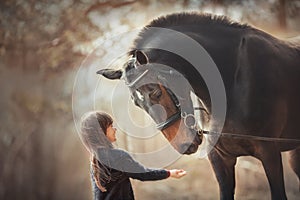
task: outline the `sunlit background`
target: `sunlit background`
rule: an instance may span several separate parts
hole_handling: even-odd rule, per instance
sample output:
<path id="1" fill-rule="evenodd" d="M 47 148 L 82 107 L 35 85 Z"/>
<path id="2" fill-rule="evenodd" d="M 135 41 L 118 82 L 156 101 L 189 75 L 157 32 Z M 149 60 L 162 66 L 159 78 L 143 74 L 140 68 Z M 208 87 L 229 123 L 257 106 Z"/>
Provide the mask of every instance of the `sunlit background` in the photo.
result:
<path id="1" fill-rule="evenodd" d="M 300 35 L 300 0 L 247 0 L 243 1 L 235 0 L 198 0 L 168 0 L 164 1 L 154 0 L 126 1 L 110 0 L 0 0 L 0 85 L 1 89 L 0 108 L 0 199 L 91 199 L 91 190 L 89 176 L 89 156 L 77 135 L 76 122 L 82 113 L 89 110 L 100 109 L 112 114 L 120 127 L 117 146 L 132 152 L 150 152 L 169 144 L 158 131 L 145 131 L 144 139 L 132 137 L 131 122 L 136 126 L 147 127 L 153 123 L 145 113 L 133 106 L 129 99 L 127 90 L 120 83 L 102 79 L 94 74 L 97 68 L 104 65 L 116 67 L 118 62 L 131 45 L 129 33 L 133 34 L 155 17 L 170 13 L 184 11 L 197 11 L 229 16 L 234 20 L 252 25 L 281 38 L 291 38 Z M 132 181 L 136 199 L 218 199 L 218 186 L 210 165 L 207 159 L 193 155 L 179 157 L 166 164 L 165 168 L 184 168 L 189 174 L 180 180 L 169 179 L 155 182 Z M 236 199 L 270 199 L 269 187 L 261 164 L 252 158 L 248 157 L 238 160 L 236 175 L 237 184 Z M 298 180 L 287 164 L 288 159 L 284 153 L 283 159 L 285 174 L 285 183 L 288 199 L 299 199 Z M 148 166 L 157 166 L 150 160 L 140 160 Z M 167 158 L 168 154 L 160 157 Z"/>

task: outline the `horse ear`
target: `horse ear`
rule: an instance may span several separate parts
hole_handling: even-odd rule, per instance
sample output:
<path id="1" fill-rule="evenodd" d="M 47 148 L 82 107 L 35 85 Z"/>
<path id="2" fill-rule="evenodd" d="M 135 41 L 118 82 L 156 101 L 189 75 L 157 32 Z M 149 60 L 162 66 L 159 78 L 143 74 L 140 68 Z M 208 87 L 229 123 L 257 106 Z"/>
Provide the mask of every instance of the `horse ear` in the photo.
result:
<path id="1" fill-rule="evenodd" d="M 107 78 L 112 80 L 113 79 L 120 79 L 122 75 L 123 71 L 122 73 L 122 70 L 106 69 L 102 69 L 96 72 L 96 73 L 101 75 Z"/>
<path id="2" fill-rule="evenodd" d="M 143 52 L 139 50 L 136 50 L 135 52 L 135 56 L 138 63 L 141 65 L 147 64 L 149 61 L 147 55 Z"/>

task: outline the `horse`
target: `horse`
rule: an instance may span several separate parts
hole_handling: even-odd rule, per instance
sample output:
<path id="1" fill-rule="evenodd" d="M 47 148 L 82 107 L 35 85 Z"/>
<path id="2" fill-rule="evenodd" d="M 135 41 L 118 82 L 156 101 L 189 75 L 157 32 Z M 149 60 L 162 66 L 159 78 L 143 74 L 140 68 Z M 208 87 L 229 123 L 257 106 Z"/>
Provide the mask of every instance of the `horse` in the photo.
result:
<path id="1" fill-rule="evenodd" d="M 156 123 L 158 128 L 178 152 L 182 154 L 194 154 L 204 139 L 202 134 L 207 134 L 208 138 L 215 138 L 214 133 L 219 134 L 208 154 L 209 159 L 219 185 L 220 199 L 234 199 L 235 187 L 235 167 L 238 156 L 253 156 L 261 161 L 269 184 L 272 199 L 287 199 L 284 185 L 283 170 L 281 152 L 289 151 L 290 157 L 289 164 L 300 180 L 300 135 L 298 130 L 300 107 L 300 45 L 283 40 L 250 25 L 232 21 L 229 17 L 194 12 L 173 13 L 155 19 L 143 28 L 135 40 L 128 54 L 129 58 L 122 69 L 102 69 L 96 72 L 109 79 L 124 80 L 128 87 L 135 105 L 146 111 Z M 219 114 L 213 115 L 213 109 L 212 92 L 206 80 L 188 59 L 164 48 L 167 44 L 181 42 L 168 34 L 164 35 L 158 32 L 162 29 L 168 31 L 175 31 L 196 41 L 208 54 L 220 73 L 225 91 L 225 100 L 219 101 L 227 107 L 223 120 Z M 190 97 L 191 90 L 200 99 L 208 119 L 200 130 L 196 125 L 193 104 Z M 201 57 L 200 51 L 194 51 L 187 54 L 196 57 Z M 184 42 L 181 46 L 175 46 L 179 50 L 186 51 Z M 206 63 L 199 61 L 200 67 L 205 67 Z M 218 127 L 222 120 L 222 127 Z M 176 81 L 181 81 L 178 85 Z"/>

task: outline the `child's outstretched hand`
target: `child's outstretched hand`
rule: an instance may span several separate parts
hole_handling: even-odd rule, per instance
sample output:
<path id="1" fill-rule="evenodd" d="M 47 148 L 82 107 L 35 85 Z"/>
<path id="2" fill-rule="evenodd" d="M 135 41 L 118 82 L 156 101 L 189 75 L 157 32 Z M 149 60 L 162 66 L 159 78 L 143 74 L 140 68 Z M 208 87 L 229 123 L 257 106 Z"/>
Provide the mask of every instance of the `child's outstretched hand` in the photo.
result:
<path id="1" fill-rule="evenodd" d="M 168 171 L 170 172 L 170 177 L 176 178 L 180 178 L 186 175 L 186 171 L 182 169 L 177 170 L 179 169 L 173 169 Z"/>

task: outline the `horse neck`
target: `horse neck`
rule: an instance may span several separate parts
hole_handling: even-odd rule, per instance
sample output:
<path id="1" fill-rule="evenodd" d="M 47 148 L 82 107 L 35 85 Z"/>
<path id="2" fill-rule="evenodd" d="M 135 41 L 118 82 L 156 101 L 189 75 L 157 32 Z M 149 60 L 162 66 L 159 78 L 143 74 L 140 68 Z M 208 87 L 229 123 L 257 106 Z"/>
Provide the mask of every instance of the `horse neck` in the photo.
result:
<path id="1" fill-rule="evenodd" d="M 231 87 L 234 78 L 234 73 L 236 69 L 237 55 L 239 44 L 241 40 L 243 29 L 239 29 L 226 26 L 219 25 L 208 28 L 209 27 L 194 26 L 191 28 L 182 27 L 174 29 L 183 33 L 195 40 L 205 49 L 215 63 L 222 77 L 226 90 Z M 199 75 L 196 69 L 192 65 L 185 61 L 179 59 L 162 50 L 149 50 L 150 62 L 157 62 L 171 67 L 185 76 L 190 83 L 194 92 L 203 102 L 209 111 L 211 111 L 211 105 L 209 92 L 205 82 L 201 75 Z M 161 40 L 153 34 L 151 38 L 147 38 L 143 43 L 138 45 L 137 48 L 141 48 L 150 43 L 159 43 L 163 45 Z M 170 27 L 168 28 L 172 29 L 174 28 Z"/>
<path id="2" fill-rule="evenodd" d="M 233 85 L 234 77 L 235 72 L 237 68 L 237 55 L 239 46 L 241 41 L 244 34 L 245 29 L 239 28 L 233 28 L 229 26 L 224 26 L 224 27 L 220 25 L 219 27 L 201 29 L 197 35 L 194 34 L 190 36 L 198 42 L 207 52 L 216 65 L 221 76 L 225 87 L 226 91 L 230 91 Z M 211 111 L 211 106 L 210 97 L 209 93 L 207 89 L 201 91 L 197 91 L 204 104 L 208 107 L 209 111 Z M 198 83 L 194 83 L 195 85 Z"/>
<path id="3" fill-rule="evenodd" d="M 230 91 L 233 84 L 234 74 L 236 70 L 237 64 L 237 54 L 239 45 L 243 34 L 243 30 L 237 31 L 229 27 L 219 27 L 212 31 L 208 29 L 199 30 L 199 33 L 195 34 L 195 33 L 192 34 L 186 33 L 195 40 L 205 49 L 212 59 L 216 65 L 222 77 L 226 90 L 226 91 Z M 194 89 L 196 94 L 203 102 L 203 103 L 207 108 L 210 114 L 211 110 L 211 106 L 210 95 L 205 83 L 202 77 L 198 76 L 197 78 L 189 78 L 189 80 L 196 80 L 191 83 Z M 187 77 L 195 77 L 194 73 L 190 73 Z"/>

